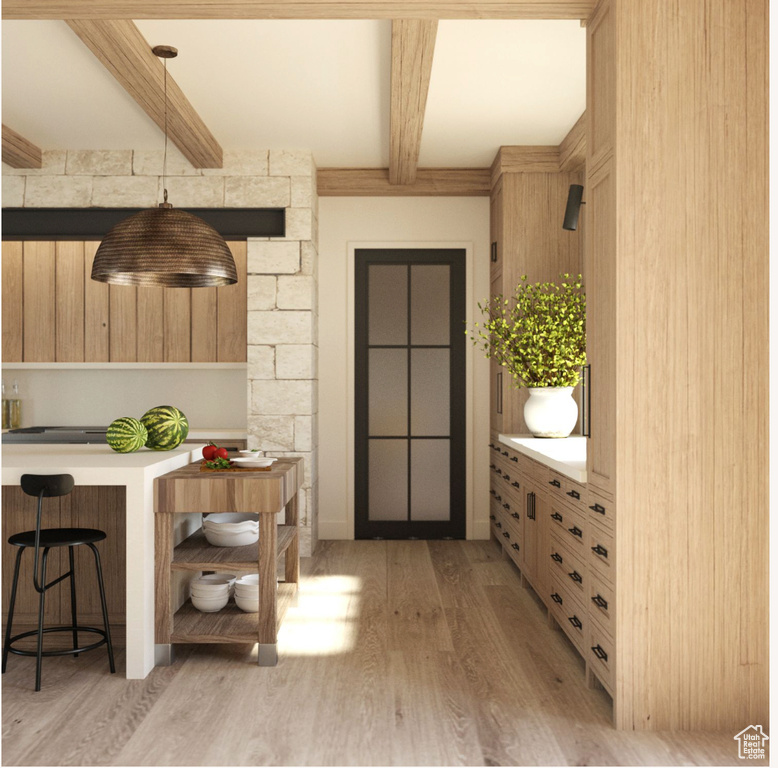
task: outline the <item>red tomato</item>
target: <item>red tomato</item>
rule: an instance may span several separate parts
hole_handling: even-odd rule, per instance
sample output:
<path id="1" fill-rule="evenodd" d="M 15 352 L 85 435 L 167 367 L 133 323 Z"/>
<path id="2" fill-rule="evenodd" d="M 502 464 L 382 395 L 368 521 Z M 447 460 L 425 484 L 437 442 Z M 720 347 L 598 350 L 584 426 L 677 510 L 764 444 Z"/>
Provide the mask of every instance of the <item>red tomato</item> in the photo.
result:
<path id="1" fill-rule="evenodd" d="M 209 461 L 213 460 L 215 456 L 218 449 L 216 445 L 210 444 L 203 448 L 202 453 L 205 460 Z"/>
<path id="2" fill-rule="evenodd" d="M 216 449 L 214 454 L 214 458 L 219 458 L 228 459 L 228 451 L 225 447 L 220 447 Z"/>

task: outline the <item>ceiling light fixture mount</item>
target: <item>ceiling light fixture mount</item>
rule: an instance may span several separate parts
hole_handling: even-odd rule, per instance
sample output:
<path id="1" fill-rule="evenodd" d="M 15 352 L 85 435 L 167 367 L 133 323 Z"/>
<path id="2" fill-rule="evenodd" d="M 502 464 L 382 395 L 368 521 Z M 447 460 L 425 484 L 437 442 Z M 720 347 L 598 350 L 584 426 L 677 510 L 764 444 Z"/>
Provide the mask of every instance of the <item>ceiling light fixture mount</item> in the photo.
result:
<path id="1" fill-rule="evenodd" d="M 169 203 L 166 185 L 166 169 L 168 136 L 167 115 L 167 60 L 178 56 L 177 48 L 165 45 L 152 47 L 152 52 L 164 61 L 164 127 L 165 139 L 162 175 L 163 187 L 163 202 L 156 208 L 146 209 L 125 219 L 110 230 L 101 243 L 95 255 L 91 276 L 93 280 L 112 284 L 172 287 L 203 287 L 222 286 L 237 283 L 238 279 L 233 257 L 225 241 L 216 230 L 200 218 L 180 209 L 176 209 Z"/>

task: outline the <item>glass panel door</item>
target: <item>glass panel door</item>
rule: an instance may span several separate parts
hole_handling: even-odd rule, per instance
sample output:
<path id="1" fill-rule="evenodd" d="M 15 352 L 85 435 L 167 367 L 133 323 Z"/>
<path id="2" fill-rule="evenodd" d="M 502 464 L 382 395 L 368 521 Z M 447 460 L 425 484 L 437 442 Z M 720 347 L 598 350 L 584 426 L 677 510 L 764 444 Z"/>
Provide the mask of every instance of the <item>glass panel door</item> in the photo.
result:
<path id="1" fill-rule="evenodd" d="M 465 335 L 465 251 L 458 249 L 361 249 L 356 252 L 355 339 L 356 398 L 355 475 L 356 538 L 465 538 Z"/>

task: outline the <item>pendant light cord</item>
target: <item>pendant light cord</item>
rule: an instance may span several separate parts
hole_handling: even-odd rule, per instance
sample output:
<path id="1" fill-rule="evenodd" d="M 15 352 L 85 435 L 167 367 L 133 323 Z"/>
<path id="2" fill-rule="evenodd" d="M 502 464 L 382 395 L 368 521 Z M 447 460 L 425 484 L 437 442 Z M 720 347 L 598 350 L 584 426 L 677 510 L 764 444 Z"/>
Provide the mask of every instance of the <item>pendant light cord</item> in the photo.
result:
<path id="1" fill-rule="evenodd" d="M 163 59 L 164 67 L 164 134 L 165 138 L 164 142 L 163 165 L 163 198 L 166 204 L 168 200 L 168 192 L 166 186 L 166 171 L 167 159 L 168 137 L 168 113 L 167 90 L 167 59 Z"/>

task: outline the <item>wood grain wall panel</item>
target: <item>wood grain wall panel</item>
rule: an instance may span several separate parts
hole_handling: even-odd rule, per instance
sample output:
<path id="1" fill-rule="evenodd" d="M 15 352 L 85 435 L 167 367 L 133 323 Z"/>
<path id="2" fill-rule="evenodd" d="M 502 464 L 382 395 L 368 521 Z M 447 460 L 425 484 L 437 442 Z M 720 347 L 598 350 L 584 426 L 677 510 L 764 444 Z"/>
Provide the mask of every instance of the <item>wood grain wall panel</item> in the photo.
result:
<path id="1" fill-rule="evenodd" d="M 246 241 L 236 241 L 228 243 L 234 258 L 238 275 L 238 284 L 217 288 L 217 326 L 218 330 L 217 347 L 217 362 L 245 362 L 247 358 L 247 247 Z"/>
<path id="2" fill-rule="evenodd" d="M 192 291 L 191 298 L 191 362 L 211 362 L 217 360 L 217 288 L 199 288 Z"/>
<path id="3" fill-rule="evenodd" d="M 110 358 L 109 305 L 109 285 L 91 279 L 91 271 L 94 258 L 99 242 L 93 241 L 86 241 L 84 246 L 84 362 L 108 362 Z"/>
<path id="4" fill-rule="evenodd" d="M 587 122 L 587 165 L 592 172 L 612 150 L 615 138 L 616 113 L 615 104 L 616 95 L 614 62 L 616 53 L 615 22 L 616 11 L 612 9 L 613 2 L 603 0 L 588 25 L 587 33 L 590 44 L 587 49 L 587 76 L 590 82 L 596 83 L 597 87 L 589 87 L 587 94 L 587 108 L 585 115 Z"/>
<path id="5" fill-rule="evenodd" d="M 110 362 L 137 362 L 137 290 L 136 286 L 109 285 L 109 308 Z"/>
<path id="6" fill-rule="evenodd" d="M 191 362 L 191 288 L 166 288 L 164 292 L 164 362 Z"/>
<path id="7" fill-rule="evenodd" d="M 76 241 L 56 242 L 55 252 L 56 264 L 55 270 L 56 290 L 56 362 L 84 362 L 85 326 L 85 290 L 84 243 Z"/>
<path id="8" fill-rule="evenodd" d="M 155 287 L 138 286 L 137 291 L 137 356 L 138 362 L 164 362 L 165 336 L 165 321 L 164 305 L 166 289 Z"/>
<path id="9" fill-rule="evenodd" d="M 23 306 L 23 328 L 24 362 L 50 362 L 55 360 L 56 316 L 55 272 L 55 242 L 35 242 L 29 241 L 24 243 Z"/>
<path id="10" fill-rule="evenodd" d="M 2 242 L 2 362 L 21 362 L 23 358 L 23 244 L 19 242 Z"/>

